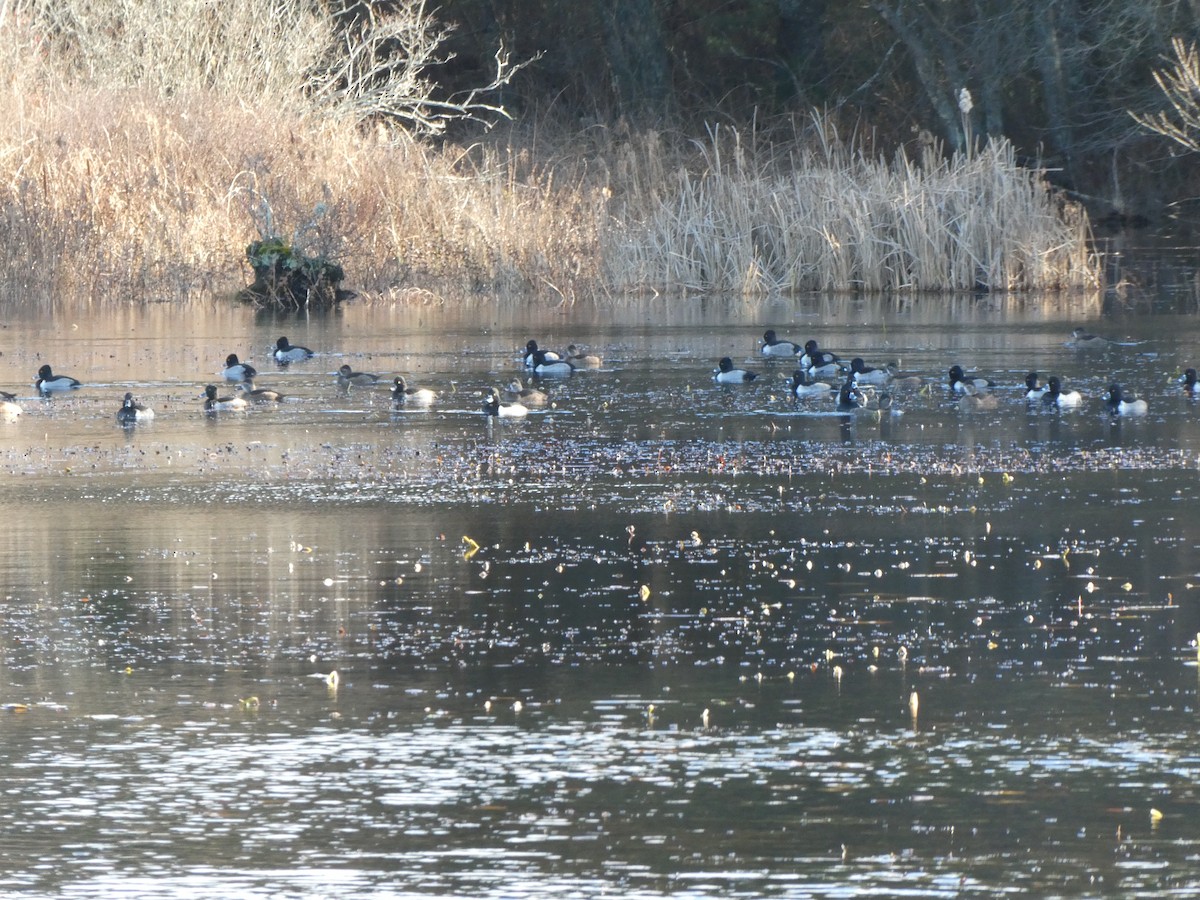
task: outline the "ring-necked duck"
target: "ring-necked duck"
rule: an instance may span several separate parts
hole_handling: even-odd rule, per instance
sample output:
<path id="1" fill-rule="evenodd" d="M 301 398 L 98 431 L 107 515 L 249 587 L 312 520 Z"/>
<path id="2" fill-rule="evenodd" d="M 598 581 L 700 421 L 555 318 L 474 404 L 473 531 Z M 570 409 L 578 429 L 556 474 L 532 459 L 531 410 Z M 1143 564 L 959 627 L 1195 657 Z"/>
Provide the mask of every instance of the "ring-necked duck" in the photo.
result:
<path id="1" fill-rule="evenodd" d="M 777 357 L 793 357 L 802 353 L 801 346 L 793 342 L 777 338 L 776 332 L 772 329 L 768 329 L 764 334 L 761 342 L 763 355 Z"/>
<path id="2" fill-rule="evenodd" d="M 536 350 L 532 353 L 533 361 L 532 368 L 535 374 L 542 376 L 569 376 L 576 368 L 571 362 L 556 357 L 552 359 L 546 351 Z"/>
<path id="3" fill-rule="evenodd" d="M 757 378 L 757 374 L 746 370 L 734 368 L 731 358 L 725 357 L 720 359 L 717 368 L 713 370 L 714 381 L 721 383 L 744 383 L 752 381 Z"/>
<path id="4" fill-rule="evenodd" d="M 949 368 L 949 388 L 956 393 L 965 393 L 968 386 L 981 390 L 989 389 L 995 386 L 993 381 L 982 377 L 975 377 L 967 378 L 961 366 L 956 364 Z"/>
<path id="5" fill-rule="evenodd" d="M 973 384 L 967 383 L 961 390 L 961 396 L 958 403 L 960 409 L 967 412 L 983 411 L 996 409 L 998 405 L 998 398 L 994 394 L 980 389 Z"/>
<path id="6" fill-rule="evenodd" d="M 362 386 L 374 384 L 379 381 L 379 375 L 370 373 L 354 371 L 351 366 L 347 364 L 343 364 L 339 369 L 336 375 L 339 386 L 346 387 L 353 385 L 357 385 Z"/>
<path id="7" fill-rule="evenodd" d="M 852 377 L 849 377 L 839 390 L 836 409 L 840 412 L 850 412 L 863 408 L 866 403 L 866 398 L 855 383 Z"/>
<path id="8" fill-rule="evenodd" d="M 1051 405 L 1060 408 L 1071 408 L 1079 406 L 1082 402 L 1082 396 L 1077 390 L 1063 391 L 1061 387 L 1061 382 L 1058 376 L 1049 376 L 1046 390 L 1041 401 L 1046 405 Z"/>
<path id="9" fill-rule="evenodd" d="M 234 387 L 247 400 L 258 403 L 279 402 L 283 400 L 284 396 L 280 393 L 274 390 L 268 389 L 257 389 L 252 380 L 247 379 Z"/>
<path id="10" fill-rule="evenodd" d="M 1110 339 L 1087 332 L 1084 328 L 1080 327 L 1073 330 L 1071 338 L 1066 342 L 1065 346 L 1075 349 L 1104 349 L 1113 346 L 1114 342 Z"/>
<path id="11" fill-rule="evenodd" d="M 1178 378 L 1178 382 L 1183 385 L 1186 393 L 1193 396 L 1200 394 L 1200 383 L 1197 379 L 1197 370 L 1194 368 L 1188 368 L 1183 375 Z"/>
<path id="12" fill-rule="evenodd" d="M 484 394 L 483 411 L 489 416 L 505 418 L 518 418 L 528 416 L 529 409 L 520 403 L 506 404 L 501 404 L 499 392 L 496 388 L 492 388 Z"/>
<path id="13" fill-rule="evenodd" d="M 35 384 L 38 391 L 43 394 L 56 391 L 64 391 L 79 388 L 82 382 L 69 376 L 52 374 L 51 365 L 47 364 L 39 368 Z"/>
<path id="14" fill-rule="evenodd" d="M 574 344 L 567 346 L 566 355 L 567 361 L 580 368 L 599 368 L 604 364 L 601 356 L 585 352 Z"/>
<path id="15" fill-rule="evenodd" d="M 867 366 L 861 357 L 855 357 L 851 362 L 851 377 L 859 384 L 865 384 L 882 385 L 888 383 L 892 377 L 892 372 L 889 368 Z"/>
<path id="16" fill-rule="evenodd" d="M 12 419 L 20 415 L 23 411 L 21 406 L 16 402 L 17 398 L 16 395 L 8 392 L 0 391 L 0 416 L 7 419 Z"/>
<path id="17" fill-rule="evenodd" d="M 799 398 L 815 396 L 832 396 L 834 392 L 833 386 L 827 382 L 810 380 L 806 372 L 798 369 L 794 371 L 790 387 L 794 395 Z"/>
<path id="18" fill-rule="evenodd" d="M 204 408 L 205 412 L 245 410 L 248 404 L 246 400 L 241 397 L 217 397 L 217 386 L 208 384 L 203 395 L 205 399 Z"/>
<path id="19" fill-rule="evenodd" d="M 127 392 L 124 396 L 123 404 L 116 414 L 119 423 L 123 425 L 130 425 L 142 421 L 153 419 L 155 414 L 153 410 L 135 401 L 131 392 Z"/>
<path id="20" fill-rule="evenodd" d="M 799 363 L 802 368 L 806 368 L 813 377 L 824 377 L 840 374 L 845 371 L 845 367 L 838 356 L 832 352 L 820 349 L 815 339 L 810 339 L 805 343 L 803 352 L 800 357 Z"/>
<path id="21" fill-rule="evenodd" d="M 275 359 L 278 363 L 285 364 L 310 358 L 315 355 L 312 350 L 302 346 L 291 345 L 286 336 L 281 336 L 276 343 L 276 348 L 273 354 Z"/>
<path id="22" fill-rule="evenodd" d="M 557 361 L 562 358 L 557 352 L 553 351 L 540 350 L 536 341 L 531 339 L 527 342 L 523 358 L 524 366 L 531 369 L 534 368 L 539 358 L 544 361 Z"/>
<path id="23" fill-rule="evenodd" d="M 433 403 L 436 397 L 435 392 L 427 388 L 409 388 L 404 378 L 400 376 L 395 376 L 391 393 L 393 401 L 396 405 L 405 404 L 427 406 Z"/>
<path id="24" fill-rule="evenodd" d="M 1147 402 L 1143 399 L 1137 399 L 1125 396 L 1121 387 L 1114 383 L 1109 386 L 1106 405 L 1111 415 L 1132 416 L 1146 415 L 1148 409 Z"/>
<path id="25" fill-rule="evenodd" d="M 223 377 L 229 381 L 237 382 L 252 379 L 258 374 L 256 369 L 248 363 L 241 362 L 236 354 L 229 354 L 225 361 L 225 367 L 222 372 Z"/>
<path id="26" fill-rule="evenodd" d="M 1028 401 L 1040 401 L 1047 391 L 1047 387 L 1041 383 L 1038 373 L 1031 372 L 1026 375 L 1025 382 L 1026 389 L 1025 398 Z"/>
<path id="27" fill-rule="evenodd" d="M 505 394 L 507 398 L 528 406 L 543 406 L 547 403 L 549 398 L 547 394 L 534 388 L 525 387 L 520 378 L 514 378 L 505 389 Z"/>

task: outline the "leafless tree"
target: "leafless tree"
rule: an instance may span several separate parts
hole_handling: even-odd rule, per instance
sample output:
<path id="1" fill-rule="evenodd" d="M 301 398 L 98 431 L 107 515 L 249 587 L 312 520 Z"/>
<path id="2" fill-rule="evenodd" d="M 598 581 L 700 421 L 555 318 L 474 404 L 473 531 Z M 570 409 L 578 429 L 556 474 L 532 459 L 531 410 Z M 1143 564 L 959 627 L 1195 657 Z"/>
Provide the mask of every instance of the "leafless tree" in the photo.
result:
<path id="1" fill-rule="evenodd" d="M 438 134 L 452 121 L 468 119 L 488 124 L 508 115 L 503 106 L 491 102 L 490 98 L 532 59 L 515 64 L 503 46 L 496 51 L 491 81 L 457 96 L 438 99 L 433 70 L 453 58 L 443 47 L 454 26 L 438 20 L 427 8 L 425 0 L 412 0 L 398 4 L 365 3 L 360 6 L 361 14 L 343 32 L 340 47 L 330 54 L 328 64 L 315 70 L 308 81 L 307 93 L 319 107 L 360 124 L 368 122 L 399 126 L 411 133 Z"/>

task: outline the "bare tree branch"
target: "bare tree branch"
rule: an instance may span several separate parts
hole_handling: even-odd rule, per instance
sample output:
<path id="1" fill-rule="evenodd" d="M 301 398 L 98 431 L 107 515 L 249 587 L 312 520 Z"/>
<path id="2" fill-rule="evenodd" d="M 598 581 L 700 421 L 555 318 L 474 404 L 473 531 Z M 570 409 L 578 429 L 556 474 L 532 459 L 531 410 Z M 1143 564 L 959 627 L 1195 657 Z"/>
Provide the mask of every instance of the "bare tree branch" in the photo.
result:
<path id="1" fill-rule="evenodd" d="M 415 0 L 397 5 L 365 4 L 365 15 L 346 30 L 340 52 L 333 56 L 328 66 L 313 73 L 308 84 L 308 94 L 317 105 L 358 124 L 370 121 L 397 125 L 415 133 L 440 134 L 451 121 L 467 119 L 490 125 L 498 118 L 509 116 L 506 109 L 485 99 L 510 82 L 514 75 L 534 59 L 515 64 L 502 46 L 495 55 L 496 68 L 491 81 L 456 98 L 436 99 L 437 84 L 428 72 L 454 58 L 441 49 L 454 27 L 437 21 L 426 8 L 425 0 Z"/>
<path id="2" fill-rule="evenodd" d="M 1169 69 L 1156 70 L 1153 77 L 1170 106 L 1170 110 L 1162 110 L 1149 115 L 1131 112 L 1133 119 L 1146 128 L 1172 140 L 1193 152 L 1200 152 L 1200 53 L 1195 44 L 1185 44 L 1183 40 L 1177 37 L 1172 39 L 1172 48 L 1176 58 Z"/>

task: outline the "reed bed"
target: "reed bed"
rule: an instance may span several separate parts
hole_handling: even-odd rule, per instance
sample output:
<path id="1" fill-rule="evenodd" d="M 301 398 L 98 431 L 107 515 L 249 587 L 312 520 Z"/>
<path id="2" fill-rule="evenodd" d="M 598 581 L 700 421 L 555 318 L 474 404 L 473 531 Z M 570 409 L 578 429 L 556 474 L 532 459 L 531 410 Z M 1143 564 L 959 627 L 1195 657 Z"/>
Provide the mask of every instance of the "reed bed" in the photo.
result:
<path id="1" fill-rule="evenodd" d="M 281 27 L 318 45 L 322 23 L 296 17 L 272 0 L 270 16 L 239 17 L 240 4 L 177 4 L 172 19 L 123 29 L 114 24 L 152 4 L 0 2 L 0 70 L 8 76 L 0 111 L 0 299 L 44 306 L 181 300 L 232 296 L 250 281 L 246 246 L 273 233 L 344 266 L 347 286 L 374 300 L 427 300 L 464 294 L 542 295 L 555 301 L 687 292 L 760 294 L 817 291 L 887 292 L 1062 289 L 1094 285 L 1098 278 L 1083 210 L 1057 200 L 1035 173 L 1017 166 L 1010 146 L 995 143 L 963 157 L 878 160 L 832 139 L 819 119 L 804 139 L 749 145 L 737 132 L 713 131 L 701 142 L 599 129 L 550 141 L 537 130 L 497 131 L 469 145 L 404 138 L 394 130 L 357 128 L 332 110 L 305 105 L 297 86 L 313 63 L 290 42 L 270 39 Z M 106 8 L 95 47 L 82 23 L 92 8 Z M 220 14 L 232 17 L 187 31 L 187 23 Z M 56 15 L 39 33 L 29 15 Z M 212 58 L 233 44 L 236 58 Z M 284 56 L 268 61 L 271 45 Z"/>
<path id="2" fill-rule="evenodd" d="M 609 279 L 656 289 L 738 293 L 791 293 L 817 291 L 926 292 L 1057 290 L 1094 287 L 1099 281 L 1099 263 L 1089 248 L 1089 224 L 1083 208 L 1055 196 L 1037 172 L 1018 166 L 1011 144 L 995 141 L 973 152 L 945 158 L 927 150 L 918 163 L 901 151 L 892 162 L 870 158 L 838 142 L 822 140 L 792 152 L 785 165 L 759 162 L 762 153 L 745 148 L 736 134 L 726 139 L 715 133 L 701 151 L 702 164 L 661 171 L 662 150 L 647 146 L 641 154 L 648 162 L 627 164 L 627 170 L 660 169 L 609 231 L 605 257 Z"/>

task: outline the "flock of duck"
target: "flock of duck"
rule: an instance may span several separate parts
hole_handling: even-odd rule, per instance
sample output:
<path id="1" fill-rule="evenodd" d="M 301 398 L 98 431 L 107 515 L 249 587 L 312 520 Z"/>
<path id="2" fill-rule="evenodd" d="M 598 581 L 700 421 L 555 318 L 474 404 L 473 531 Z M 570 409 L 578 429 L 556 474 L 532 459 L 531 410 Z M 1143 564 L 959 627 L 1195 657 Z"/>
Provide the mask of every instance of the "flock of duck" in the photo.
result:
<path id="1" fill-rule="evenodd" d="M 797 399 L 831 398 L 838 412 L 893 408 L 891 387 L 920 387 L 929 383 L 923 375 L 900 372 L 895 365 L 870 366 L 859 356 L 847 361 L 810 339 L 802 345 L 779 337 L 775 331 L 768 328 L 759 343 L 764 357 L 796 362 L 789 389 Z M 235 384 L 236 394 L 222 397 L 216 385 L 209 384 L 202 395 L 204 412 L 244 410 L 252 403 L 277 403 L 284 398 L 280 392 L 255 386 L 256 369 L 233 353 L 226 358 L 221 377 Z M 565 376 L 581 368 L 600 368 L 602 359 L 571 344 L 564 353 L 542 349 L 530 339 L 521 354 L 525 371 L 537 376 Z M 491 417 L 524 418 L 532 407 L 545 406 L 549 395 L 515 377 L 502 392 L 494 387 L 483 392 L 482 411 Z M 967 374 L 959 364 L 949 367 L 946 385 L 964 410 L 994 409 L 998 402 L 992 380 Z M 1030 372 L 1025 379 L 1024 398 L 1028 403 L 1063 409 L 1078 407 L 1085 401 L 1078 390 L 1065 388 L 1059 376 L 1051 376 L 1043 383 L 1038 373 Z M 1104 405 L 1112 415 L 1135 416 L 1147 414 L 1147 401 L 1131 396 L 1118 383 L 1109 384 Z M 83 383 L 71 376 L 54 373 L 49 364 L 40 366 L 34 385 L 41 396 L 78 389 Z M 433 404 L 437 395 L 427 388 L 410 388 L 401 376 L 394 377 L 391 393 L 394 406 L 427 406 Z M 713 371 L 713 380 L 720 384 L 744 384 L 756 380 L 759 373 L 736 367 L 730 357 L 723 357 Z M 124 426 L 153 419 L 155 413 L 127 391 L 115 417 Z M 314 357 L 312 349 L 291 344 L 286 336 L 278 338 L 272 357 L 280 366 Z M 354 370 L 350 365 L 342 365 L 336 374 L 337 383 L 344 388 L 377 384 L 383 376 Z M 1116 347 L 1115 342 L 1076 328 L 1066 346 L 1078 349 Z M 1190 368 L 1178 379 L 1187 395 L 1200 397 L 1200 382 L 1195 368 Z M 10 418 L 22 412 L 15 395 L 0 390 L 0 414 Z"/>
<path id="2" fill-rule="evenodd" d="M 774 330 L 767 330 L 760 342 L 762 354 L 767 357 L 794 360 L 798 363 L 791 382 L 791 391 L 797 398 L 834 397 L 838 412 L 851 412 L 866 408 L 885 409 L 893 406 L 890 392 L 876 390 L 892 385 L 921 386 L 927 382 L 922 375 L 900 372 L 895 365 L 870 366 L 859 356 L 847 362 L 810 339 L 802 345 L 780 338 Z M 967 375 L 958 364 L 949 367 L 947 386 L 962 408 L 969 410 L 993 409 L 998 405 L 998 397 L 991 391 L 997 385 L 990 379 Z M 1078 390 L 1064 388 L 1059 376 L 1051 376 L 1043 383 L 1038 372 L 1030 372 L 1025 379 L 1024 398 L 1027 402 L 1062 409 L 1079 407 L 1085 400 Z M 1146 401 L 1128 394 L 1119 383 L 1112 382 L 1105 393 L 1105 408 L 1113 416 L 1144 416 L 1148 410 Z M 720 360 L 712 376 L 717 383 L 747 383 L 757 378 L 757 373 L 735 367 L 729 357 Z M 1117 346 L 1115 341 L 1076 328 L 1065 345 L 1073 349 L 1104 349 Z M 1178 380 L 1188 395 L 1200 396 L 1196 370 L 1190 367 Z"/>
<path id="3" fill-rule="evenodd" d="M 208 413 L 245 410 L 253 403 L 278 403 L 284 399 L 284 395 L 272 389 L 256 387 L 254 380 L 259 373 L 253 366 L 240 360 L 236 354 L 228 354 L 221 373 L 225 381 L 234 383 L 235 395 L 221 396 L 215 383 L 207 385 L 201 397 L 204 411 Z M 69 375 L 54 373 L 50 364 L 44 364 L 39 369 L 33 384 L 40 396 L 49 397 L 57 393 L 72 391 L 84 386 L 81 381 Z M 429 406 L 436 397 L 432 390 L 409 388 L 403 377 L 395 376 L 391 393 L 394 405 Z M 152 420 L 155 415 L 154 410 L 138 401 L 131 392 L 126 392 L 116 415 L 118 423 L 128 426 Z M 278 338 L 272 356 L 281 366 L 315 357 L 314 351 L 306 347 L 291 344 L 287 336 Z M 376 384 L 382 376 L 353 370 L 350 365 L 342 365 L 336 374 L 337 383 L 344 388 L 354 385 Z M 0 416 L 11 419 L 21 414 L 22 410 L 14 394 L 0 390 Z"/>

